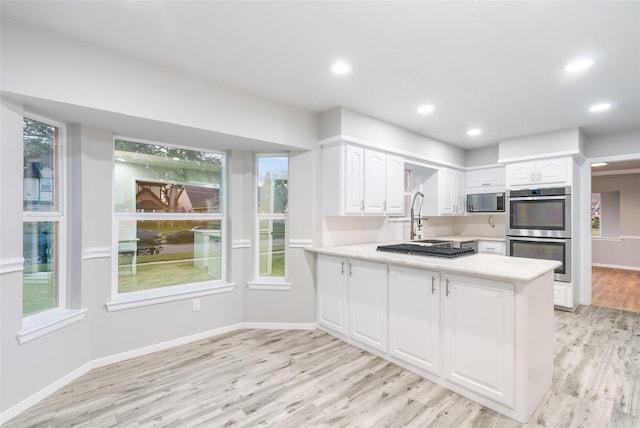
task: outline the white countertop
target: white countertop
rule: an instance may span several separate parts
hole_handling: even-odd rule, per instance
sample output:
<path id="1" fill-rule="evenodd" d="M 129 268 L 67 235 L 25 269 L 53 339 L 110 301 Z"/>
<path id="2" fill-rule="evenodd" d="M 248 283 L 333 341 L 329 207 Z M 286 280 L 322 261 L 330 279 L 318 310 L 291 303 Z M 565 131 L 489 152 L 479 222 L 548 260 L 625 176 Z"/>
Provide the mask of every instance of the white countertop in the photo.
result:
<path id="1" fill-rule="evenodd" d="M 330 247 L 314 248 L 307 250 L 320 254 L 358 259 L 428 270 L 434 270 L 485 278 L 501 281 L 524 283 L 529 282 L 560 266 L 561 262 L 555 261 L 484 254 L 475 254 L 451 259 L 418 255 L 410 255 L 376 251 L 377 245 L 388 245 L 402 242 L 393 242 L 391 243 L 373 243 Z M 436 239 L 446 239 L 446 237 L 437 237 Z"/>

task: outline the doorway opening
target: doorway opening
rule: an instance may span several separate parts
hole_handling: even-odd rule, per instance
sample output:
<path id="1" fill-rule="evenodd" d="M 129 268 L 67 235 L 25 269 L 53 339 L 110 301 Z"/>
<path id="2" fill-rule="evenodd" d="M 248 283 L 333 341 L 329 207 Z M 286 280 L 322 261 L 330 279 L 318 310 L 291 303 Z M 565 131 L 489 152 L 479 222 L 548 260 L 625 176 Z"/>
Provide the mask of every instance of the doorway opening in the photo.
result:
<path id="1" fill-rule="evenodd" d="M 640 235 L 640 223 L 637 218 L 640 208 L 640 159 L 611 162 L 601 166 L 592 163 L 591 174 L 591 190 L 592 194 L 591 221 L 592 264 L 591 268 L 592 286 L 592 305 L 635 312 L 640 312 Z"/>

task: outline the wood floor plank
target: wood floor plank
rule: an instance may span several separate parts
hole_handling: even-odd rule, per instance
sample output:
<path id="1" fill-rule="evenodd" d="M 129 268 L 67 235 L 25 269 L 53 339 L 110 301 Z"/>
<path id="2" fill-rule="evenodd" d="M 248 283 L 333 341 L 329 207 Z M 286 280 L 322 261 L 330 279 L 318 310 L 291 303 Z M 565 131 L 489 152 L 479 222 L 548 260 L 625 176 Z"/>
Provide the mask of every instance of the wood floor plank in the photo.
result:
<path id="1" fill-rule="evenodd" d="M 59 427 L 218 427 L 227 426 L 250 427 L 264 426 L 279 427 L 461 427 L 504 428 L 537 426 L 556 427 L 640 427 L 640 316 L 636 313 L 595 306 L 581 306 L 574 313 L 555 311 L 554 382 L 528 424 L 521 424 L 360 349 L 349 345 L 321 331 L 261 330 L 240 330 L 92 370 L 6 423 L 5 428 Z"/>

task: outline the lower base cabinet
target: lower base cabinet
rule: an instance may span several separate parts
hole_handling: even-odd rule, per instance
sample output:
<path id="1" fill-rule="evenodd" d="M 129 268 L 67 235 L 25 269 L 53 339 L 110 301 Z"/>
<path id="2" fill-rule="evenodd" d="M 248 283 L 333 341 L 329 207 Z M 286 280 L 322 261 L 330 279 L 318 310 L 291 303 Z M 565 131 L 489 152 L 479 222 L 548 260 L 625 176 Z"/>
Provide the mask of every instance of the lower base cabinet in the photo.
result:
<path id="1" fill-rule="evenodd" d="M 389 270 L 389 354 L 393 357 L 434 375 L 439 375 L 440 368 L 440 273 L 401 267 L 391 266 Z"/>
<path id="2" fill-rule="evenodd" d="M 553 292 L 549 284 L 553 281 L 553 271 L 524 284 L 514 284 L 443 272 L 431 271 L 319 254 L 317 264 L 318 324 L 324 330 L 419 374 L 443 386 L 521 422 L 527 421 L 550 386 L 553 372 Z"/>
<path id="3" fill-rule="evenodd" d="M 514 405 L 514 293 L 512 284 L 448 274 L 444 276 L 443 317 L 443 338 L 442 342 L 443 356 L 443 374 L 446 381 L 459 385 L 469 390 L 510 407 Z"/>
<path id="4" fill-rule="evenodd" d="M 317 262 L 317 274 L 318 296 L 317 300 L 318 324 L 332 331 L 348 337 L 372 349 L 383 352 L 387 352 L 387 264 L 376 263 L 329 256 L 319 255 Z"/>

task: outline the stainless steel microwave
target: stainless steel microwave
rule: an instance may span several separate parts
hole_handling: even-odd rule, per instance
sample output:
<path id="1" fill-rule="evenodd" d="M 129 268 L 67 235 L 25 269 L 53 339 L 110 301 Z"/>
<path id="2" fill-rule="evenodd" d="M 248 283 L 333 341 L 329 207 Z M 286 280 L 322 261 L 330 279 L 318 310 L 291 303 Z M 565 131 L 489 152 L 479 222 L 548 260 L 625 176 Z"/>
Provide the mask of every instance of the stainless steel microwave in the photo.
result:
<path id="1" fill-rule="evenodd" d="M 466 202 L 467 208 L 467 212 L 473 213 L 474 212 L 480 213 L 501 212 L 505 212 L 505 192 L 499 193 L 468 194 Z"/>

